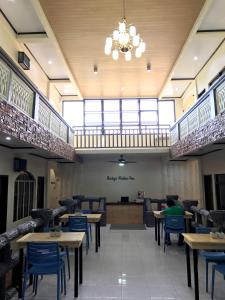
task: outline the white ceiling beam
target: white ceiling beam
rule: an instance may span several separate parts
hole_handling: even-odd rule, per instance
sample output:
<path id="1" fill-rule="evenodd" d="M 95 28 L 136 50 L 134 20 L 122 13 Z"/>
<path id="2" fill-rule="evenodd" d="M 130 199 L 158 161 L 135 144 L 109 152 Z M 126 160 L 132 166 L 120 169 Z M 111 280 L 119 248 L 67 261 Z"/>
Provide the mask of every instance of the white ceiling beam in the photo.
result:
<path id="1" fill-rule="evenodd" d="M 19 33 L 16 35 L 17 41 L 18 41 L 22 43 L 36 43 L 45 42 L 48 38 L 47 34 L 45 33 Z"/>
<path id="2" fill-rule="evenodd" d="M 66 60 L 62 50 L 57 40 L 54 32 L 50 25 L 46 16 L 43 10 L 39 1 L 37 0 L 31 0 L 31 3 L 34 9 L 48 36 L 48 37 L 52 42 L 61 58 L 67 72 L 69 78 L 74 88 L 78 95 L 79 99 L 83 99 L 81 92 L 74 74 L 73 73 L 71 68 Z"/>
<path id="3" fill-rule="evenodd" d="M 210 8 L 213 3 L 213 0 L 206 0 L 206 1 L 195 22 L 184 45 L 179 54 L 168 76 L 165 81 L 159 94 L 159 99 L 161 99 L 165 88 L 167 84 L 171 79 L 173 75 L 175 69 L 177 65 L 179 60 L 182 59 L 183 54 L 186 49 L 189 45 L 192 40 L 196 34 L 203 20 Z"/>

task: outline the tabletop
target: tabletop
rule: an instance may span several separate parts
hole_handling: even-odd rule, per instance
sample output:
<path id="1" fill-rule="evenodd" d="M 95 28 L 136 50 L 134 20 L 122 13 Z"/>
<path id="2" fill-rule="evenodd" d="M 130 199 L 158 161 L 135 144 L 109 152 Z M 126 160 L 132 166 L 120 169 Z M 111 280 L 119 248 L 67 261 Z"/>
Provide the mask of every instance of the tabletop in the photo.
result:
<path id="1" fill-rule="evenodd" d="M 60 219 L 63 222 L 68 221 L 69 216 L 86 216 L 89 223 L 95 223 L 99 222 L 101 218 L 101 214 L 82 214 L 78 215 L 74 214 L 65 214 L 61 216 Z"/>
<path id="2" fill-rule="evenodd" d="M 85 236 L 85 232 L 61 232 L 61 235 L 58 237 L 51 237 L 49 232 L 45 233 L 42 233 L 37 232 L 33 233 L 29 233 L 22 237 L 16 241 L 19 245 L 20 246 L 25 246 L 23 245 L 29 242 L 56 242 L 63 246 L 69 246 L 73 248 L 79 248 Z"/>
<path id="3" fill-rule="evenodd" d="M 225 250 L 225 239 L 216 239 L 211 237 L 210 234 L 206 234 L 190 233 L 183 233 L 184 239 L 184 240 L 192 249 L 196 249 L 215 250 Z"/>
<path id="4" fill-rule="evenodd" d="M 153 211 L 154 216 L 159 219 L 161 219 L 165 218 L 165 215 L 161 214 L 162 211 Z M 191 219 L 193 215 L 191 212 L 185 211 L 185 213 L 184 218 L 187 219 Z"/>

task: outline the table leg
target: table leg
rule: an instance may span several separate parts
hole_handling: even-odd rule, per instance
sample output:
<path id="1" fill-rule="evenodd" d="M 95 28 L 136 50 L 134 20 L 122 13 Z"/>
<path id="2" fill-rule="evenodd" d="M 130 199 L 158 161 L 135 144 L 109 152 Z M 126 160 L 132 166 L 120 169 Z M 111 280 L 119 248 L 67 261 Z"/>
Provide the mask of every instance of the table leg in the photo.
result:
<path id="1" fill-rule="evenodd" d="M 18 273 L 18 298 L 20 299 L 22 298 L 22 294 L 23 278 L 23 263 L 24 255 L 23 248 L 20 248 L 19 252 L 19 256 Z"/>
<path id="2" fill-rule="evenodd" d="M 100 222 L 98 222 L 98 245 L 100 248 Z"/>
<path id="3" fill-rule="evenodd" d="M 158 246 L 160 246 L 160 220 L 158 217 L 157 222 L 157 234 Z"/>
<path id="4" fill-rule="evenodd" d="M 98 223 L 95 223 L 95 252 L 98 252 Z"/>
<path id="5" fill-rule="evenodd" d="M 77 298 L 78 296 L 78 248 L 75 248 L 74 259 L 74 298 Z"/>
<path id="6" fill-rule="evenodd" d="M 190 248 L 188 244 L 186 243 L 185 242 L 186 255 L 186 259 L 187 275 L 187 279 L 188 287 L 191 287 L 191 272 L 190 257 Z"/>
<path id="7" fill-rule="evenodd" d="M 155 240 L 157 243 L 157 221 L 156 217 L 154 217 L 155 227 Z"/>
<path id="8" fill-rule="evenodd" d="M 82 242 L 79 248 L 79 283 L 82 284 L 83 282 L 83 247 Z"/>
<path id="9" fill-rule="evenodd" d="M 195 292 L 195 300 L 199 300 L 199 289 L 198 274 L 198 251 L 199 250 L 193 249 L 193 256 L 194 272 L 194 276 Z"/>

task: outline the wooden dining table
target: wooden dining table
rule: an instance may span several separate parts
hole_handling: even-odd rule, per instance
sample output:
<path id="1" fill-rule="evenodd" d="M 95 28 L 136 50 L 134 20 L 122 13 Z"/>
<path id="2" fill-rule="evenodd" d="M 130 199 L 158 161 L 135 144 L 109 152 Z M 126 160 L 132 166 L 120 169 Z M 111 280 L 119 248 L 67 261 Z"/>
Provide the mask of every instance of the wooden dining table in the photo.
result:
<path id="1" fill-rule="evenodd" d="M 163 212 L 161 211 L 153 211 L 155 222 L 155 241 L 158 242 L 159 247 L 160 245 L 160 226 L 161 220 L 165 218 L 165 215 L 161 213 Z M 192 218 L 193 214 L 191 212 L 185 211 L 184 218 L 186 221 L 186 232 L 189 232 L 190 230 L 190 222 Z"/>
<path id="2" fill-rule="evenodd" d="M 199 289 L 198 268 L 198 250 L 225 250 L 225 239 L 216 239 L 211 237 L 210 234 L 187 233 L 186 233 L 183 234 L 184 238 L 184 241 L 186 245 L 186 256 L 187 278 L 187 283 L 190 288 L 191 286 L 191 274 L 190 253 L 190 247 L 193 251 L 193 261 L 194 277 L 195 299 L 195 300 L 199 300 Z"/>
<path id="3" fill-rule="evenodd" d="M 67 223 L 69 218 L 69 216 L 86 216 L 87 218 L 88 223 L 94 223 L 95 225 L 95 252 L 98 252 L 98 248 L 99 248 L 101 243 L 100 242 L 100 224 L 101 216 L 103 215 L 96 213 L 98 214 L 79 214 L 79 215 L 75 213 L 76 214 L 65 214 L 60 217 L 60 221 L 63 223 Z"/>
<path id="4" fill-rule="evenodd" d="M 85 236 L 85 232 L 61 232 L 61 235 L 57 237 L 56 236 L 52 237 L 49 232 L 45 233 L 33 232 L 35 233 L 29 233 L 22 237 L 16 241 L 19 246 L 19 284 L 18 299 L 22 298 L 22 282 L 23 274 L 24 248 L 28 242 L 39 242 L 44 243 L 55 242 L 59 244 L 60 246 L 74 248 L 74 298 L 78 297 L 78 291 L 79 283 L 82 284 L 83 280 L 83 263 L 82 244 Z"/>

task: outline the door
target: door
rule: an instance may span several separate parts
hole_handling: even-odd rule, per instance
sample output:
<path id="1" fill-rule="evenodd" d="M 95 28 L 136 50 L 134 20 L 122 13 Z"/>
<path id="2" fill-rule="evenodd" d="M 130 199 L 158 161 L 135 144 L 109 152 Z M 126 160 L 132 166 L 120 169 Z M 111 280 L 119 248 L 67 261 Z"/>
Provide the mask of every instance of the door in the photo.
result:
<path id="1" fill-rule="evenodd" d="M 205 197 L 205 201 L 206 209 L 209 210 L 213 210 L 214 208 L 213 200 L 213 196 L 212 179 L 212 175 L 204 175 L 204 187 Z"/>
<path id="2" fill-rule="evenodd" d="M 37 184 L 37 208 L 44 208 L 44 203 L 45 187 L 45 178 L 43 177 L 38 177 Z"/>
<path id="3" fill-rule="evenodd" d="M 225 174 L 216 174 L 215 177 L 215 181 L 216 195 L 217 205 L 217 209 L 224 210 L 225 210 Z"/>
<path id="4" fill-rule="evenodd" d="M 7 217 L 7 211 L 8 193 L 8 176 L 4 175 L 0 175 L 0 234 L 6 231 Z"/>

